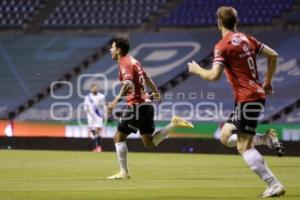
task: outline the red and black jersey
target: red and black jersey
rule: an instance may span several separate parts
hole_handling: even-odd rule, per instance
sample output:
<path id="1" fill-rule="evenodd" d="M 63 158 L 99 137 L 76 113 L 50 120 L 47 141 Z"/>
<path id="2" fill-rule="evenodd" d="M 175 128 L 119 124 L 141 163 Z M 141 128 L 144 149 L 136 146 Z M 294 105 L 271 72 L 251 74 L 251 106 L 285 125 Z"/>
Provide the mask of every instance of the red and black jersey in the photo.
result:
<path id="1" fill-rule="evenodd" d="M 144 71 L 142 66 L 139 61 L 132 57 L 133 56 L 126 55 L 120 59 L 119 66 L 119 79 L 122 83 L 125 81 L 131 81 L 133 84 L 133 88 L 130 89 L 127 95 L 127 103 L 130 105 L 137 104 L 150 101 L 148 93 L 146 91 L 145 79 L 144 78 L 146 75 L 145 71 Z"/>
<path id="2" fill-rule="evenodd" d="M 258 41 L 254 37 L 248 36 L 242 33 L 238 32 L 230 32 L 215 45 L 213 63 L 218 63 L 224 66 L 225 74 L 231 85 L 233 89 L 236 102 L 247 102 L 261 99 L 265 99 L 265 93 L 259 80 L 259 76 L 257 70 L 256 59 L 256 55 L 260 53 L 265 45 Z"/>

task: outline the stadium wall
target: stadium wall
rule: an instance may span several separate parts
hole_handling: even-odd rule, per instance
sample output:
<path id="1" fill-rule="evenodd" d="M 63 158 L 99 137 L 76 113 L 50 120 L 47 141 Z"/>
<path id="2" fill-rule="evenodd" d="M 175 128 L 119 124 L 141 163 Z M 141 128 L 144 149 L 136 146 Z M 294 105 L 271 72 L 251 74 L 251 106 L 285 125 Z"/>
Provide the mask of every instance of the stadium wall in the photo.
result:
<path id="1" fill-rule="evenodd" d="M 162 142 L 162 144 L 155 148 L 148 148 L 144 147 L 142 141 L 139 139 L 134 139 L 132 138 L 127 140 L 128 149 L 132 152 L 157 152 L 180 153 L 195 153 L 218 154 L 237 154 L 236 148 L 229 148 L 222 145 L 219 141 L 214 139 L 194 138 L 170 138 Z M 93 146 L 91 140 L 87 138 L 72 138 L 50 137 L 0 137 L 0 149 L 44 150 L 62 150 L 91 151 Z M 300 156 L 300 148 L 299 150 L 300 141 L 296 142 L 286 141 L 284 143 L 286 156 Z M 115 147 L 112 138 L 103 138 L 102 141 L 102 149 L 106 152 L 115 151 Z M 267 155 L 274 155 L 274 151 L 264 146 L 258 146 L 257 148 L 262 154 Z"/>
<path id="2" fill-rule="evenodd" d="M 0 121 L 0 149 L 25 149 L 48 150 L 81 150 L 85 151 L 92 150 L 92 143 L 88 136 L 87 128 L 84 125 L 80 126 L 77 124 L 66 124 L 50 122 L 22 122 L 18 121 L 14 122 L 6 121 Z M 145 148 L 139 138 L 139 134 L 131 134 L 127 142 L 130 151 L 139 152 L 165 152 L 188 153 L 207 153 L 230 154 L 237 154 L 236 148 L 228 148 L 223 146 L 217 139 L 219 136 L 220 126 L 215 123 L 195 123 L 195 129 L 179 129 L 175 132 L 157 148 L 153 149 Z M 300 125 L 291 125 L 273 124 L 272 127 L 277 129 L 280 137 L 284 142 L 286 149 L 286 154 L 290 156 L 300 156 L 300 149 L 298 148 L 300 144 Z M 114 151 L 115 149 L 112 138 L 116 126 L 116 122 L 109 122 L 107 126 L 102 142 L 103 151 Z M 259 150 L 263 153 L 269 155 L 274 155 L 273 151 L 260 145 Z M 263 133 L 272 126 L 263 124 L 258 127 L 258 132 Z M 157 122 L 156 124 L 158 128 L 162 127 L 168 122 Z"/>
<path id="3" fill-rule="evenodd" d="M 31 121 L 12 121 L 2 120 L 0 123 L 0 136 L 7 137 L 50 137 L 83 138 L 88 138 L 88 128 L 84 122 L 80 124 L 76 121 L 66 123 L 54 121 L 47 122 Z M 206 122 L 194 122 L 195 128 L 193 129 L 178 129 L 172 133 L 170 137 L 175 138 L 214 138 L 218 139 L 219 137 L 222 124 Z M 300 124 L 260 124 L 257 129 L 257 133 L 265 133 L 268 129 L 273 128 L 277 130 L 279 138 L 285 141 L 300 141 Z M 113 121 L 107 123 L 103 131 L 102 136 L 105 138 L 112 138 L 116 129 L 117 125 L 117 121 Z M 159 129 L 168 123 L 164 121 L 156 121 L 156 128 Z M 139 134 L 131 134 L 128 138 L 139 138 Z"/>

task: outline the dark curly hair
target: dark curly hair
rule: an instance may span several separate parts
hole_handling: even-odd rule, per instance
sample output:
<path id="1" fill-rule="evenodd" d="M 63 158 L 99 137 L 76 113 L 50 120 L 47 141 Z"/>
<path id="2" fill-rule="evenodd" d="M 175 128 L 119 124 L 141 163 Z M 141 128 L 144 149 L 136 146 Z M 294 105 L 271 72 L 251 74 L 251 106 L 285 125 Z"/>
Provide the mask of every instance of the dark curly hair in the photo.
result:
<path id="1" fill-rule="evenodd" d="M 116 48 L 120 48 L 122 52 L 122 54 L 121 52 L 122 56 L 126 55 L 129 52 L 130 48 L 130 43 L 128 39 L 124 38 L 116 38 L 112 41 L 115 42 Z"/>

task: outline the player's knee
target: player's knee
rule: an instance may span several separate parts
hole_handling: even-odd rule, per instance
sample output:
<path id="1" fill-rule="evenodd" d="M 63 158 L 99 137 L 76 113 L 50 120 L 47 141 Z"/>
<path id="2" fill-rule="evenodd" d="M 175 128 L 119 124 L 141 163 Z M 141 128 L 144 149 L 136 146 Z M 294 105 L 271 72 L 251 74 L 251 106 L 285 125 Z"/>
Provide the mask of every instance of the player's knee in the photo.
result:
<path id="1" fill-rule="evenodd" d="M 152 141 L 147 141 L 149 140 L 143 142 L 145 147 L 151 148 L 155 147 L 155 146 Z"/>
<path id="2" fill-rule="evenodd" d="M 242 154 L 251 148 L 252 148 L 252 146 L 251 141 L 245 140 L 247 141 L 239 141 L 237 144 L 237 151 L 240 153 L 238 154 Z"/>
<path id="3" fill-rule="evenodd" d="M 96 131 L 95 130 L 91 130 L 92 135 L 95 135 L 96 133 Z"/>
<path id="4" fill-rule="evenodd" d="M 98 136 L 100 134 L 102 129 L 98 128 L 95 130 L 95 132 Z"/>
<path id="5" fill-rule="evenodd" d="M 126 137 L 122 136 L 122 134 L 116 133 L 114 136 L 114 143 L 117 143 L 122 142 L 126 140 Z"/>
<path id="6" fill-rule="evenodd" d="M 152 137 L 147 137 L 143 136 L 142 139 L 144 146 L 150 148 L 155 147 L 155 146 L 152 141 Z"/>
<path id="7" fill-rule="evenodd" d="M 114 138 L 114 143 L 116 143 L 120 142 L 119 139 L 118 135 L 116 134 L 115 133 L 113 140 Z"/>
<path id="8" fill-rule="evenodd" d="M 246 146 L 237 146 L 237 151 L 240 152 L 238 153 L 242 155 L 244 153 L 248 150 L 250 149 Z"/>
<path id="9" fill-rule="evenodd" d="M 239 154 L 242 154 L 246 151 L 245 146 L 240 144 L 240 146 L 238 143 L 237 148 L 237 152 L 238 150 Z"/>
<path id="10" fill-rule="evenodd" d="M 225 146 L 227 146 L 228 142 L 228 138 L 229 138 L 227 135 L 223 134 L 221 134 L 220 138 L 220 142 Z"/>
<path id="11" fill-rule="evenodd" d="M 220 140 L 223 145 L 228 146 L 228 140 L 229 138 L 232 134 L 233 127 L 232 127 L 228 125 L 224 125 L 224 126 L 221 131 L 221 133 Z"/>

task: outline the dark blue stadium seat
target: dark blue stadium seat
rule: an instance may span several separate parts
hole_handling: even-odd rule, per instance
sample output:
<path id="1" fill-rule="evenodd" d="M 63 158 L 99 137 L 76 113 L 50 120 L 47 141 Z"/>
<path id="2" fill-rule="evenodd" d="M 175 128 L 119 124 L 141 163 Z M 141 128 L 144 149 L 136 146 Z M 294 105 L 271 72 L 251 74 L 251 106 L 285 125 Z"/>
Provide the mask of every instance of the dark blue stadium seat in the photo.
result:
<path id="1" fill-rule="evenodd" d="M 125 27 L 123 26 L 135 27 L 140 25 L 144 22 L 150 19 L 150 15 L 157 13 L 160 7 L 166 5 L 166 0 L 118 0 L 114 1 L 96 0 L 80 0 L 76 1 L 72 0 L 62 0 L 59 5 L 55 10 L 44 22 L 43 27 L 48 28 L 71 27 Z"/>
<path id="2" fill-rule="evenodd" d="M 3 0 L 1 1 L 0 2 L 0 28 L 21 28 L 23 24 L 29 21 L 32 16 L 36 13 L 36 11 L 42 8 L 44 4 L 42 0 L 28 0 L 24 1 L 16 0 Z"/>
<path id="3" fill-rule="evenodd" d="M 133 44 L 131 53 L 140 60 L 147 72 L 159 86 L 164 84 L 182 71 L 186 69 L 186 63 L 191 60 L 200 60 L 210 53 L 219 35 L 217 31 L 210 31 L 208 32 L 186 33 L 136 33 L 131 35 L 131 40 Z M 278 52 L 280 56 L 278 69 L 273 81 L 275 93 L 267 99 L 266 110 L 264 119 L 267 119 L 291 103 L 300 98 L 299 89 L 300 77 L 299 62 L 300 57 L 298 52 L 294 50 L 299 43 L 300 37 L 297 31 L 281 31 L 272 35 L 270 31 L 257 32 L 256 37 L 260 40 L 275 48 Z M 175 87 L 166 92 L 175 96 L 168 100 L 164 94 L 162 103 L 167 102 L 174 104 L 184 101 L 179 98 L 175 98 L 176 94 L 182 93 L 186 96 L 191 93 L 197 93 L 198 99 L 185 99 L 189 103 L 195 108 L 198 103 L 215 102 L 224 118 L 217 117 L 209 121 L 223 122 L 232 110 L 234 102 L 230 87 L 223 75 L 217 83 L 210 83 L 195 76 L 190 76 L 188 79 L 182 82 Z M 111 87 L 114 81 L 118 81 L 118 69 L 116 63 L 112 60 L 110 55 L 108 54 L 93 64 L 84 73 L 89 74 L 104 73 L 107 77 Z M 50 105 L 58 101 L 50 96 L 45 99 L 21 115 L 19 119 L 26 120 L 41 120 L 40 116 L 35 113 L 49 113 Z M 75 111 L 83 100 L 75 91 L 71 99 L 61 100 L 61 102 L 71 103 Z M 266 70 L 266 59 L 260 58 L 257 60 L 261 81 Z M 70 81 L 75 88 L 80 88 L 84 93 L 88 92 L 88 88 L 83 84 L 78 85 L 77 78 L 75 77 Z M 174 113 L 183 116 L 189 116 L 190 112 L 185 108 L 177 107 Z M 201 107 L 201 116 L 210 117 L 212 112 L 208 106 Z M 290 122 L 292 116 L 299 124 L 299 111 L 290 114 L 290 118 L 284 121 Z M 168 110 L 159 113 L 165 120 L 170 118 L 172 113 Z M 61 95 L 68 94 L 69 87 L 63 87 L 56 92 Z M 211 92 L 215 93 L 215 99 L 207 99 L 205 93 Z M 109 87 L 107 97 L 108 102 L 113 99 L 111 88 Z M 3 91 L 1 96 L 7 97 L 9 91 L 0 90 Z M 74 58 L 77 57 L 79 48 L 72 57 L 72 63 Z M 46 120 L 50 120 L 49 115 L 45 115 L 42 119 Z M 159 59 L 152 56 L 159 54 L 163 56 Z M 205 19 L 200 19 L 199 23 L 207 23 Z M 176 19 L 176 24 L 185 22 Z M 177 52 L 169 57 L 169 52 Z M 81 53 L 87 51 L 87 49 L 83 49 Z M 204 92 L 203 97 L 198 94 Z M 204 48 L 195 48 L 201 45 Z M 191 120 L 200 120 L 196 117 Z M 16 90 L 21 89 L 15 85 Z M 67 39 L 62 37 L 60 41 Z M 169 70 L 163 70 L 167 66 Z M 195 22 L 190 20 L 191 25 Z M 10 104 L 13 102 L 9 98 Z M 113 20 L 108 23 L 114 23 Z M 81 38 L 74 38 L 77 40 Z"/>
<path id="4" fill-rule="evenodd" d="M 280 120 L 276 121 L 279 123 L 286 123 L 299 124 L 300 122 L 300 108 L 296 108 L 296 109 L 289 113 L 285 115 L 278 119 Z"/>
<path id="5" fill-rule="evenodd" d="M 300 24 L 300 11 L 295 12 L 291 13 L 288 17 L 288 23 L 293 24 Z"/>
<path id="6" fill-rule="evenodd" d="M 24 36 L 10 36 L 8 35 L 0 37 L 0 69 L 1 73 L 0 84 L 0 111 L 4 109 L 7 112 L 0 112 L 0 118 L 3 117 L 10 111 L 18 106 L 29 98 L 48 87 L 52 81 L 56 80 L 74 67 L 97 51 L 100 47 L 104 45 L 111 39 L 111 35 L 95 36 L 77 36 L 61 35 L 57 34 L 53 35 L 30 35 L 28 34 Z"/>
<path id="7" fill-rule="evenodd" d="M 293 4 L 293 0 L 279 0 L 275 1 L 271 0 L 246 0 L 242 1 L 232 0 L 216 0 L 212 1 L 198 0 L 184 0 L 174 11 L 158 22 L 158 26 L 210 26 L 216 24 L 216 16 L 215 14 L 218 7 L 223 6 L 233 6 L 238 10 L 240 19 L 240 24 L 245 25 L 263 25 L 272 23 L 272 19 L 276 17 L 280 17 L 283 13 L 291 8 Z"/>

